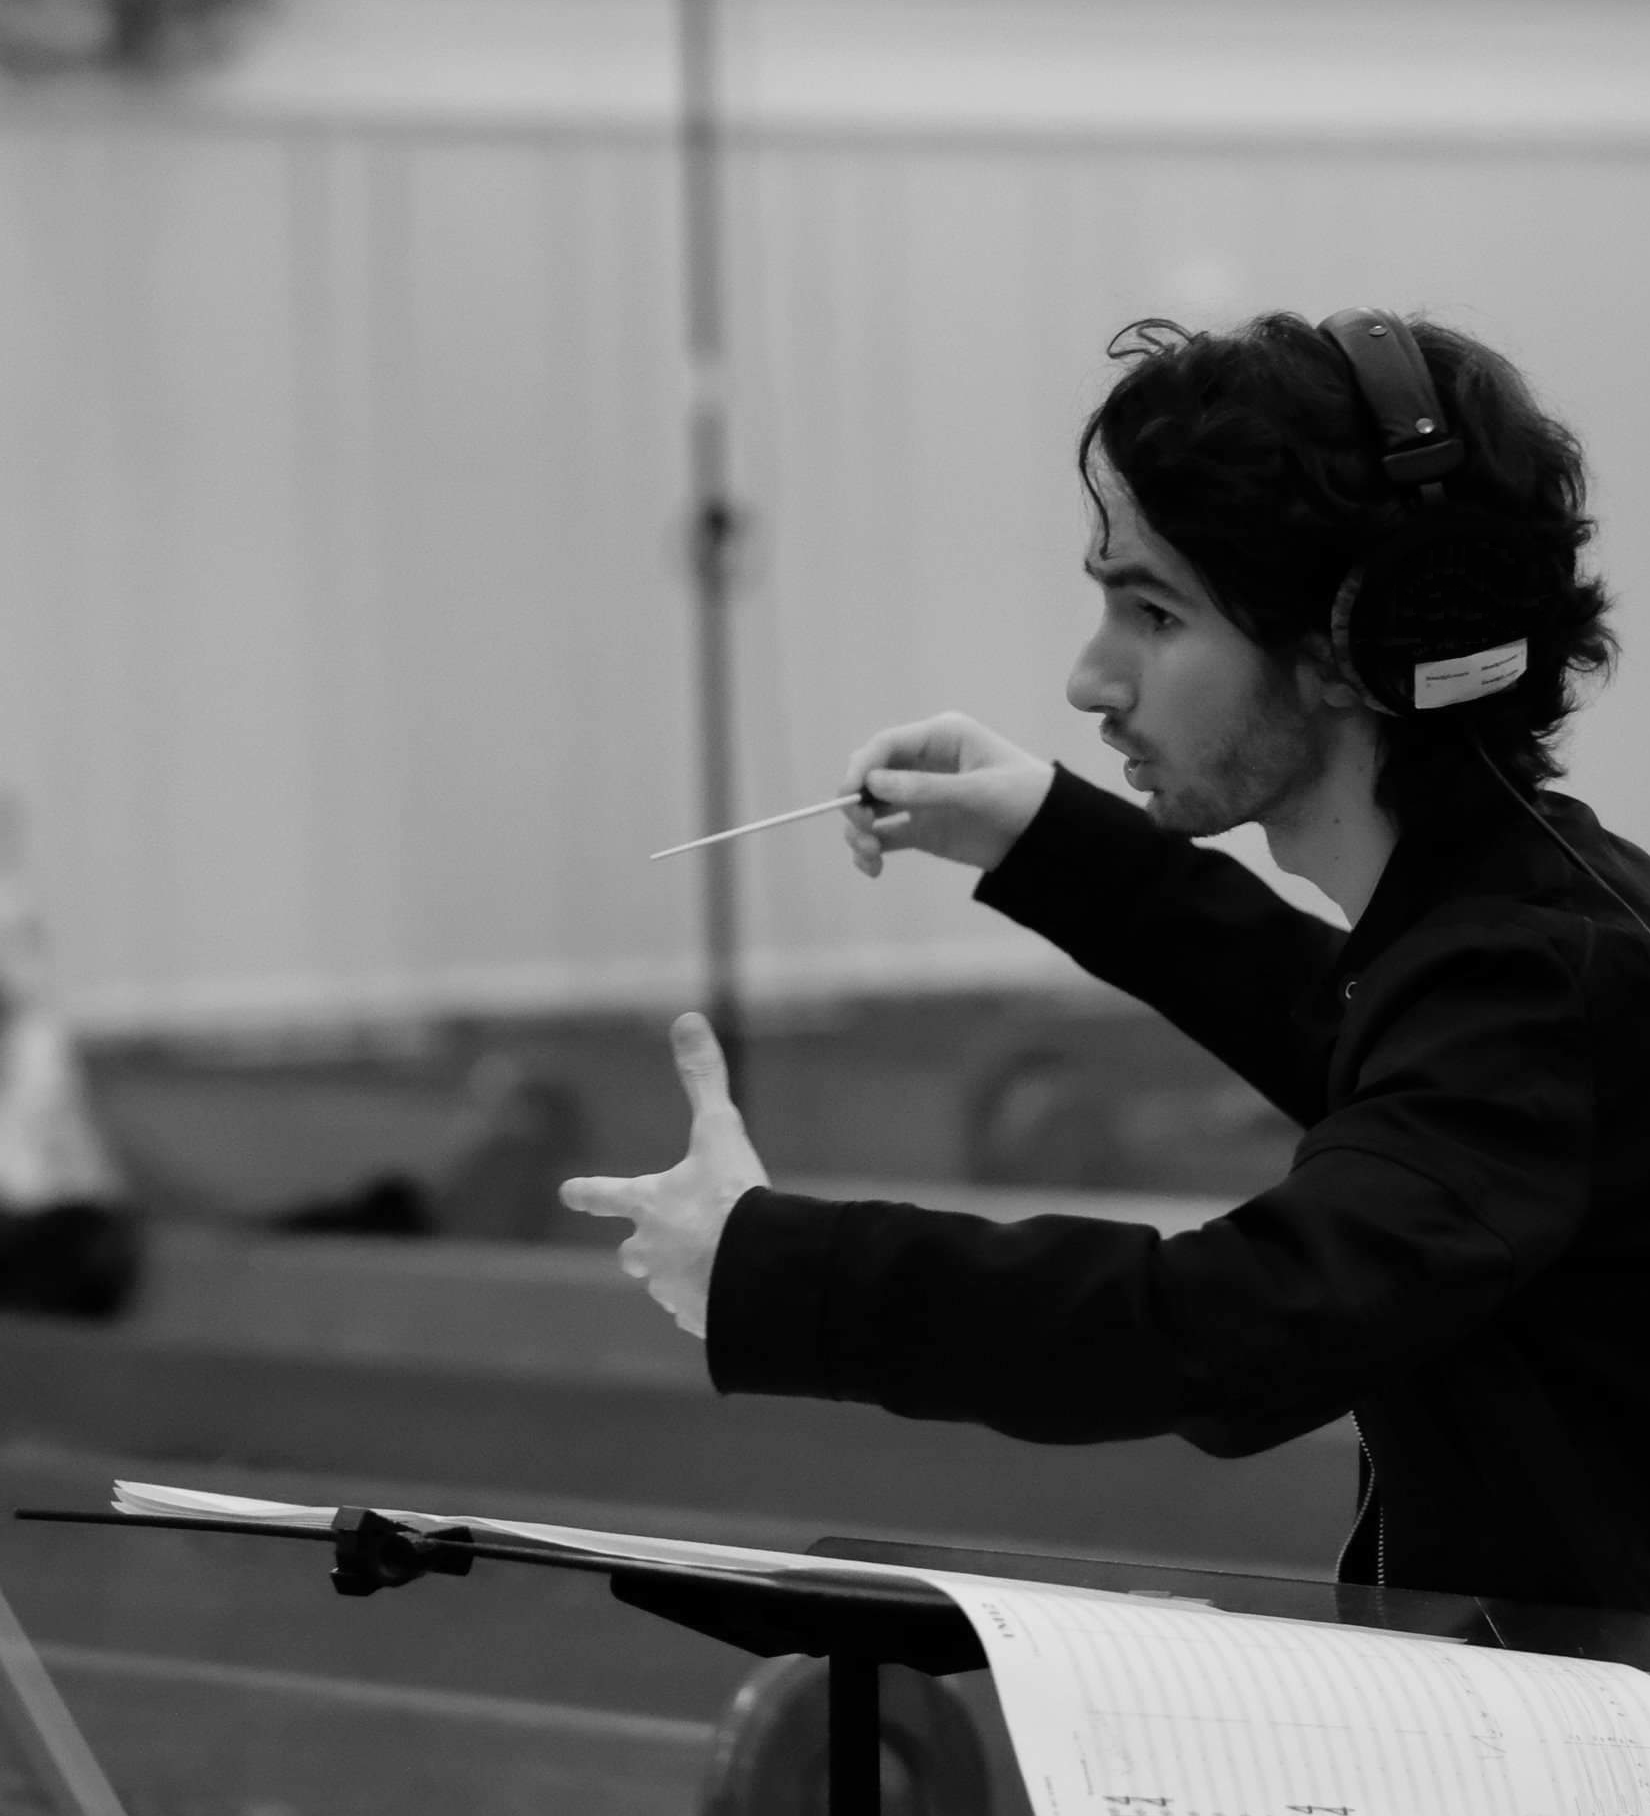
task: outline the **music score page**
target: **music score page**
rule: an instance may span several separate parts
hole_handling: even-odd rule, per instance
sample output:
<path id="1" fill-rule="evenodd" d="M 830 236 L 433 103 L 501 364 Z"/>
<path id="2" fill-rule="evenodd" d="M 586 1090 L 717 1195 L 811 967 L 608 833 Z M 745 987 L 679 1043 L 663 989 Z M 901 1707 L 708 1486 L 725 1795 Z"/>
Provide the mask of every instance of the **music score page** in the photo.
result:
<path id="1" fill-rule="evenodd" d="M 920 1571 L 962 1605 L 983 1642 L 1035 1816 L 1604 1816 L 1650 1816 L 1650 1677 L 1624 1665 L 1466 1646 L 1422 1637 L 1258 1616 L 1052 1586 Z"/>

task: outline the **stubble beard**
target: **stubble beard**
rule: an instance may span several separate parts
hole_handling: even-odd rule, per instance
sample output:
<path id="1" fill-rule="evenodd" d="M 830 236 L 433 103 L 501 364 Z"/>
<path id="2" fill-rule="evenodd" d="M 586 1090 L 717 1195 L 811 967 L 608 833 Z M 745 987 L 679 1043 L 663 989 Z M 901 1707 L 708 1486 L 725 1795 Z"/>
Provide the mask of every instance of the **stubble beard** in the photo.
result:
<path id="1" fill-rule="evenodd" d="M 1327 769 L 1326 739 L 1301 709 L 1288 683 L 1282 682 L 1252 703 L 1237 726 L 1209 746 L 1193 752 L 1184 765 L 1190 776 L 1181 785 L 1152 791 L 1144 807 L 1149 819 L 1160 829 L 1190 838 L 1210 837 L 1253 822 L 1269 828 L 1290 822 Z"/>

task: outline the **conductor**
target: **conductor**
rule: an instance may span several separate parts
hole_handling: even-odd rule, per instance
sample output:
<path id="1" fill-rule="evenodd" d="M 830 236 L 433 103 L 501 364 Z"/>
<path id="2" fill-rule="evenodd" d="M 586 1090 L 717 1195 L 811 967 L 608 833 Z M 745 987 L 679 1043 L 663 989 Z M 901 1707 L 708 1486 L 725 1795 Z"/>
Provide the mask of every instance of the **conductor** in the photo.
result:
<path id="1" fill-rule="evenodd" d="M 1033 1442 L 1082 1443 L 1176 1433 L 1216 1457 L 1250 1455 L 1352 1413 L 1361 1441 L 1359 1490 L 1339 1580 L 1650 1611 L 1650 1100 L 1650 858 L 1549 783 L 1564 772 L 1555 747 L 1584 677 L 1613 665 L 1605 589 L 1579 565 L 1590 534 L 1581 450 L 1506 360 L 1474 338 L 1423 319 L 1352 308 L 1319 323 L 1271 313 L 1225 335 L 1140 322 L 1111 344 L 1126 369 L 1083 429 L 1078 457 L 1094 520 L 1085 563 L 1102 603 L 1066 693 L 1124 756 L 1137 807 L 953 712 L 879 733 L 849 759 L 844 785 L 882 804 L 844 809 L 853 861 L 874 878 L 891 852 L 918 850 L 978 869 L 975 895 L 1165 1016 L 1251 1083 L 1304 1130 L 1286 1177 L 1202 1227 L 1168 1238 L 1141 1224 L 1053 1215 L 1006 1224 L 903 1204 L 832 1202 L 774 1191 L 730 1101 L 720 1054 L 703 1016 L 681 1016 L 671 1034 L 694 1119 L 687 1157 L 665 1174 L 564 1183 L 569 1208 L 634 1220 L 620 1261 L 706 1348 L 717 1389 L 868 1402 L 908 1417 L 976 1422 Z M 1349 933 L 1285 902 L 1247 867 L 1194 841 L 1253 821 L 1282 869 L 1311 879 L 1344 911 Z"/>

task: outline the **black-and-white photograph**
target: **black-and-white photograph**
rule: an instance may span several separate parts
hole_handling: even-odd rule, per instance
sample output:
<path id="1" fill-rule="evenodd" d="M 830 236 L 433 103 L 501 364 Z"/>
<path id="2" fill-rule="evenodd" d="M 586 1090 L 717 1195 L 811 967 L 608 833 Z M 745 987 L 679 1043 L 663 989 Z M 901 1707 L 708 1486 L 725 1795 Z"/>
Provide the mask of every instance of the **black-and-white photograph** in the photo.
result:
<path id="1" fill-rule="evenodd" d="M 1650 512 L 1650 11 L 1632 0 L 0 0 L 0 1816 L 1650 1816 Z"/>

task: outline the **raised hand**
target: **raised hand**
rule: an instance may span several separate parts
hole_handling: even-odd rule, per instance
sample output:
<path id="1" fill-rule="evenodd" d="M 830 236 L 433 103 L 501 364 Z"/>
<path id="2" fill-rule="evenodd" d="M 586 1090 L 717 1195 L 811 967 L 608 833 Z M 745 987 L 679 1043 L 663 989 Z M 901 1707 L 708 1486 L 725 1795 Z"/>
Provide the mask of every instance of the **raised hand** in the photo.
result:
<path id="1" fill-rule="evenodd" d="M 964 714 L 952 712 L 881 732 L 850 757 L 842 793 L 867 788 L 886 808 L 845 807 L 846 837 L 857 867 L 872 877 L 880 875 L 884 853 L 911 848 L 988 871 L 1000 863 L 1040 808 L 1054 777 L 1053 764 L 1024 750 Z"/>
<path id="2" fill-rule="evenodd" d="M 561 1203 L 580 1213 L 631 1218 L 636 1228 L 617 1250 L 623 1271 L 646 1282 L 647 1291 L 692 1335 L 703 1338 L 711 1270 L 722 1229 L 735 1203 L 750 1187 L 768 1185 L 767 1173 L 746 1135 L 742 1119 L 730 1096 L 725 1061 L 706 1017 L 690 1012 L 677 1018 L 670 1029 L 674 1059 L 693 1114 L 685 1158 L 667 1172 L 630 1178 L 593 1177 L 568 1179 L 560 1188 Z"/>

